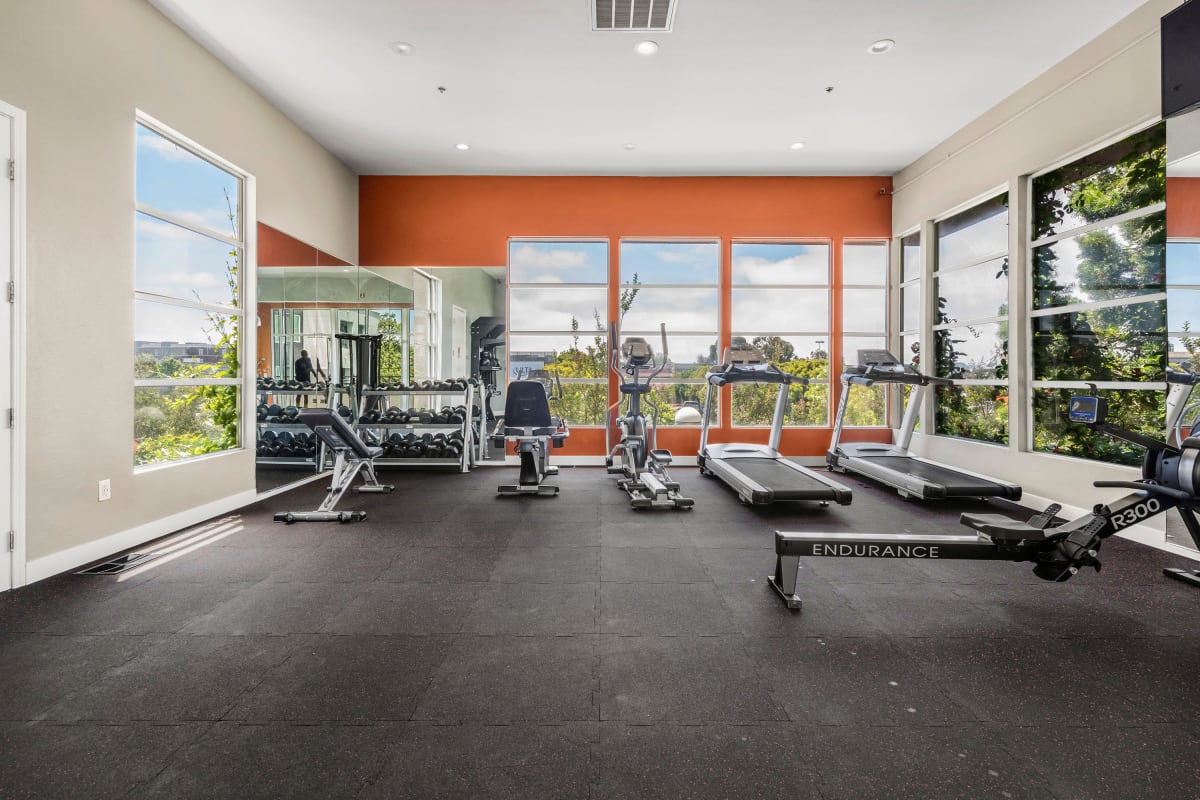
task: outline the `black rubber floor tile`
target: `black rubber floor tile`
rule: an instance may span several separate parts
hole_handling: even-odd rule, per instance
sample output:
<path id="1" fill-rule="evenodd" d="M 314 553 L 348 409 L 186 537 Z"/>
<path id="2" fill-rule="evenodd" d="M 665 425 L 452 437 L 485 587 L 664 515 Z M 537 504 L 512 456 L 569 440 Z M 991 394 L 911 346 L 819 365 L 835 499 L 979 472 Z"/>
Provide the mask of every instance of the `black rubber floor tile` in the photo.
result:
<path id="1" fill-rule="evenodd" d="M 97 681 L 111 669 L 128 662 L 164 640 L 162 636 L 113 636 L 14 634 L 0 637 L 0 719 L 18 721 L 36 720 L 48 709 L 71 693 L 89 686 Z"/>
<path id="2" fill-rule="evenodd" d="M 522 523 L 517 520 L 448 520 L 432 525 L 415 526 L 405 532 L 406 543 L 416 547 L 469 548 L 502 548 L 509 545 L 515 532 L 519 529 Z"/>
<path id="3" fill-rule="evenodd" d="M 394 557 L 389 568 L 378 576 L 378 581 L 452 583 L 483 582 L 487 581 L 502 550 L 495 548 L 470 548 L 460 549 L 441 547 L 412 547 L 404 550 Z"/>
<path id="4" fill-rule="evenodd" d="M 706 515 L 702 522 L 695 522 L 685 526 L 685 533 L 693 546 L 701 548 L 749 549 L 774 552 L 773 530 L 752 520 L 748 522 L 720 521 L 713 521 Z"/>
<path id="5" fill-rule="evenodd" d="M 660 548 L 680 548 L 693 546 L 690 538 L 685 535 L 685 528 L 682 515 L 646 515 L 634 520 L 602 521 L 600 528 L 600 544 L 606 548 L 626 547 L 639 548 L 653 547 Z"/>
<path id="6" fill-rule="evenodd" d="M 62 575 L 8 592 L 0 593 L 0 634 L 36 633 L 66 618 L 86 610 L 93 604 L 119 595 L 151 579 L 143 576 L 126 583 L 115 576 L 90 576 Z"/>
<path id="7" fill-rule="evenodd" d="M 719 635 L 737 632 L 737 628 L 715 585 L 709 582 L 684 584 L 658 583 L 601 583 L 601 633 L 625 635 Z"/>
<path id="8" fill-rule="evenodd" d="M 182 749 L 138 797 L 174 800 L 224 798 L 327 798 L 331 800 L 356 798 L 379 773 L 386 756 L 387 739 L 378 727 L 334 724 L 317 725 L 216 723 L 197 741 Z"/>
<path id="9" fill-rule="evenodd" d="M 173 553 L 163 557 L 158 563 L 150 562 L 157 582 L 226 583 L 251 583 L 266 579 L 295 560 L 304 558 L 316 549 L 292 549 L 271 547 L 213 548 L 202 547 L 196 550 Z"/>
<path id="10" fill-rule="evenodd" d="M 342 611 L 362 590 L 358 584 L 328 583 L 276 583 L 264 582 L 252 586 L 206 613 L 199 616 L 180 632 L 188 634 L 230 636 L 243 635 L 282 635 L 318 632 L 333 617 Z"/>
<path id="11" fill-rule="evenodd" d="M 787 724 L 733 725 L 723 724 L 683 725 L 664 723 L 649 725 L 631 725 L 620 722 L 600 723 L 599 781 L 594 798 L 608 800 L 631 798 L 740 798 L 783 798 L 820 800 L 821 796 L 815 785 L 812 756 L 799 748 L 793 727 Z"/>
<path id="12" fill-rule="evenodd" d="M 803 724 L 830 725 L 943 725 L 958 722 L 977 722 L 975 715 L 950 698 L 922 674 L 917 663 L 899 650 L 889 639 L 881 636 L 858 638 L 827 637 L 764 640 L 746 639 L 745 651 L 757 664 L 759 675 L 770 685 L 774 698 L 781 703 L 793 721 Z"/>
<path id="13" fill-rule="evenodd" d="M 600 701 L 600 719 L 642 723 L 669 721 L 697 723 L 706 722 L 752 723 L 786 720 L 786 713 L 772 697 L 769 686 L 758 677 L 754 661 L 743 650 L 741 637 L 713 637 L 601 636 L 600 641 L 599 693 Z"/>
<path id="14" fill-rule="evenodd" d="M 909 800 L 999 798 L 1006 800 L 1056 800 L 1032 762 L 1014 758 L 999 744 L 996 730 L 982 725 L 967 724 L 942 727 L 797 726 L 801 748 L 811 754 L 817 765 L 818 787 L 824 800 Z M 1047 762 L 1047 751 L 1040 752 L 1038 764 Z"/>
<path id="15" fill-rule="evenodd" d="M 57 634 L 134 635 L 154 633 L 170 634 L 177 632 L 196 618 L 251 587 L 249 583 L 184 583 L 151 581 L 89 604 L 81 604 L 44 629 L 46 633 Z"/>
<path id="16" fill-rule="evenodd" d="M 389 567 L 391 562 L 399 553 L 400 547 L 363 547 L 352 545 L 331 545 L 322 548 L 306 551 L 302 557 L 293 559 L 273 572 L 268 580 L 273 583 L 362 583 L 374 580 Z"/>
<path id="17" fill-rule="evenodd" d="M 0 798 L 86 798 L 93 800 L 139 796 L 146 783 L 155 777 L 169 761 L 175 751 L 202 735 L 209 725 L 205 723 L 163 725 L 143 723 L 125 726 L 78 724 L 30 723 L 0 727 Z"/>
<path id="18" fill-rule="evenodd" d="M 591 520 L 574 522 L 564 521 L 559 523 L 524 520 L 519 522 L 508 541 L 508 546 L 516 548 L 549 547 L 583 547 L 594 548 L 601 546 L 601 532 L 600 523 Z"/>
<path id="19" fill-rule="evenodd" d="M 530 722 L 551 723 L 595 720 L 597 716 L 595 696 L 596 636 L 554 637 L 518 637 L 459 635 L 455 641 L 413 715 L 413 720 L 429 720 L 444 723 L 471 722 L 496 723 Z"/>
<path id="20" fill-rule="evenodd" d="M 980 585 L 952 587 L 954 592 L 976 606 L 985 606 L 990 615 L 998 617 L 1009 630 L 1009 635 L 1027 635 L 1053 637 L 1146 637 L 1162 635 L 1164 629 L 1146 615 L 1138 614 L 1134 608 L 1110 602 L 1106 590 L 1088 583 L 1087 576 L 1080 574 L 1067 583 L 1012 584 L 1001 586 Z"/>
<path id="21" fill-rule="evenodd" d="M 831 586 L 821 581 L 801 581 L 798 586 L 803 605 L 800 611 L 789 609 L 775 590 L 767 584 L 765 578 L 744 584 L 723 584 L 718 587 L 725 605 L 738 631 L 748 637 L 876 636 L 886 633 L 877 623 L 852 606 Z"/>
<path id="22" fill-rule="evenodd" d="M 360 587 L 361 591 L 337 614 L 326 621 L 319 632 L 338 634 L 409 635 L 452 634 L 459 632 L 483 584 L 477 583 L 409 583 L 377 582 Z"/>
<path id="23" fill-rule="evenodd" d="M 696 552 L 707 573 L 713 581 L 719 585 L 728 584 L 744 584 L 756 581 L 760 583 L 767 576 L 773 574 L 775 559 L 774 551 L 766 552 L 758 549 L 726 548 L 697 548 Z"/>
<path id="24" fill-rule="evenodd" d="M 1200 637 L 1200 605 L 1197 601 L 1200 591 L 1197 587 L 1162 576 L 1158 583 L 1134 584 L 1114 587 L 1108 591 L 1100 590 L 1096 592 L 1100 602 L 1112 609 L 1112 613 L 1126 616 L 1141 629 L 1157 631 L 1157 635 L 1166 636 Z M 1082 572 L 1071 581 L 1085 576 Z"/>
<path id="25" fill-rule="evenodd" d="M 921 672 L 951 698 L 970 709 L 980 720 L 1009 725 L 1130 725 L 1152 721 L 1155 712 L 1108 689 L 1103 676 L 1096 677 L 1097 665 L 1077 656 L 1078 640 L 1040 637 L 949 637 L 896 639 L 897 646 L 919 664 Z"/>
<path id="26" fill-rule="evenodd" d="M 1200 693 L 1196 685 L 1197 668 L 1200 664 L 1200 638 L 1187 638 L 1158 637 L 1153 639 L 1099 638 L 1080 639 L 1066 652 L 1078 669 L 1094 676 L 1097 682 L 1109 687 L 1097 693 L 1121 695 L 1138 706 L 1148 721 L 1156 723 L 1200 723 Z"/>
<path id="27" fill-rule="evenodd" d="M 526 584 L 493 582 L 480 587 L 473 607 L 462 625 L 462 633 L 489 635 L 567 635 L 599 633 L 599 583 L 558 584 Z"/>
<path id="28" fill-rule="evenodd" d="M 944 584 L 909 585 L 901 584 L 837 584 L 837 592 L 891 635 L 902 637 L 949 636 L 979 637 L 1020 635 L 1023 631 L 1014 631 L 1010 621 L 999 611 L 984 603 L 974 603 Z"/>
<path id="29" fill-rule="evenodd" d="M 601 580 L 607 582 L 642 583 L 710 583 L 711 579 L 700 559 L 695 548 L 629 547 L 612 547 L 603 549 L 601 556 Z"/>
<path id="30" fill-rule="evenodd" d="M 494 582 L 523 583 L 591 583 L 600 579 L 600 547 L 536 547 L 532 548 L 510 547 L 501 554 L 489 579 Z"/>
<path id="31" fill-rule="evenodd" d="M 296 637 L 295 646 L 286 661 L 270 669 L 259 684 L 241 696 L 236 704 L 222 719 L 229 721 L 268 722 L 279 721 L 302 722 L 340 721 L 361 723 L 366 722 L 407 720 L 450 646 L 451 637 L 333 636 L 335 635 Z"/>
<path id="32" fill-rule="evenodd" d="M 553 725 L 518 724 L 501 726 L 476 724 L 443 726 L 416 722 L 397 727 L 389 744 L 390 759 L 380 776 L 361 794 L 361 800 L 408 798 L 415 800 L 476 800 L 483 798 L 530 800 L 589 797 L 593 773 L 592 750 L 598 737 L 596 722 Z"/>
<path id="33" fill-rule="evenodd" d="M 218 720 L 231 708 L 241 694 L 258 683 L 270 668 L 284 662 L 295 643 L 284 637 L 214 637 L 177 635 L 164 640 L 133 659 L 112 668 L 90 684 L 66 696 L 41 716 L 50 721 L 104 721 L 111 722 L 150 721 L 173 722 Z"/>
<path id="34" fill-rule="evenodd" d="M 1001 729 L 997 734 L 1001 745 L 1019 759 L 1033 765 L 1040 781 L 1056 800 L 1163 800 L 1167 798 L 1194 798 L 1200 795 L 1200 737 L 1186 727 L 1177 725 L 1150 725 L 1142 727 L 1114 727 L 1092 728 L 1057 726 Z M 1046 758 L 1047 753 L 1082 754 L 1077 758 L 1051 764 Z"/>

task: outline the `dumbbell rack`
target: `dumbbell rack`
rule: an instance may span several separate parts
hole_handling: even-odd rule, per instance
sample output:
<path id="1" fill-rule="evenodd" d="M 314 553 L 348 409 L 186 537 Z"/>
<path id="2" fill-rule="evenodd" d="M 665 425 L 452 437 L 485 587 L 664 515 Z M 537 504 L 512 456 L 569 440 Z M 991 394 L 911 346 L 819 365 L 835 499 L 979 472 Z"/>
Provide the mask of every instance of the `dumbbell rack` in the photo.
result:
<path id="1" fill-rule="evenodd" d="M 256 455 L 256 464 L 263 465 L 292 466 L 311 466 L 314 472 L 323 469 L 325 459 L 324 444 L 318 443 L 313 455 L 275 456 Z M 256 394 L 265 394 L 277 402 L 276 398 L 287 396 L 297 399 L 302 396 L 318 399 L 318 405 L 333 405 L 332 400 L 336 387 L 318 388 L 298 388 L 274 387 L 257 389 Z M 310 433 L 307 426 L 297 421 L 279 418 L 270 418 L 256 422 L 256 448 L 264 433 L 269 430 L 282 430 L 294 433 Z"/>
<path id="2" fill-rule="evenodd" d="M 461 431 L 463 436 L 463 452 L 458 458 L 412 458 L 380 457 L 374 462 L 379 465 L 414 467 L 420 468 L 455 466 L 459 472 L 467 473 L 475 464 L 477 456 L 473 420 L 476 387 L 468 384 L 465 389 L 446 390 L 442 389 L 364 389 L 361 394 L 357 429 L 378 431 L 380 441 L 395 432 L 443 431 L 454 430 Z M 424 423 L 408 421 L 403 423 L 367 422 L 362 419 L 377 398 L 383 406 L 389 404 L 385 401 L 394 398 L 402 399 L 396 405 L 408 410 L 414 407 L 416 398 L 454 398 L 466 408 L 463 423 Z"/>

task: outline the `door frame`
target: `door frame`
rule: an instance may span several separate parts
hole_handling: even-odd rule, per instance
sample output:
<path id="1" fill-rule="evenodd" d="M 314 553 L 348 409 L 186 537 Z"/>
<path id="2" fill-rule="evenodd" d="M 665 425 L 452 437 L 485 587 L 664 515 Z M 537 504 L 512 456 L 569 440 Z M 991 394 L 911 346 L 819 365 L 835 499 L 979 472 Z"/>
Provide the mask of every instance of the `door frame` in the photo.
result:
<path id="1" fill-rule="evenodd" d="M 10 503 L 11 529 L 14 533 L 14 547 L 11 555 L 11 588 L 16 589 L 26 584 L 26 564 L 27 560 L 25 491 L 26 479 L 26 307 L 26 193 L 27 189 L 26 116 L 25 111 L 0 100 L 0 114 L 12 119 L 12 157 L 15 163 L 15 175 L 12 184 L 12 253 L 11 276 L 15 289 L 12 307 L 11 356 L 13 419 L 12 449 L 10 465 L 12 478 Z M 7 531 L 0 520 L 0 537 L 6 538 Z M 0 550 L 7 546 L 7 541 L 0 544 Z"/>

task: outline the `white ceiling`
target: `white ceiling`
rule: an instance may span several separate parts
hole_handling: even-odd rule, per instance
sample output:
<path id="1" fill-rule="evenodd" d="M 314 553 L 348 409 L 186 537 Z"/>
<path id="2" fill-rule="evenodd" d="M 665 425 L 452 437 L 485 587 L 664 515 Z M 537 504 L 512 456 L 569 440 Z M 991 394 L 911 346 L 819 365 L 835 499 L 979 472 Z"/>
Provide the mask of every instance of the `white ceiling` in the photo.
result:
<path id="1" fill-rule="evenodd" d="M 1142 4 L 1132 0 L 678 0 L 672 32 L 592 32 L 589 0 L 149 0 L 359 174 L 825 175 L 894 173 Z M 635 56 L 633 44 L 649 37 L 662 46 L 654 57 Z M 884 56 L 867 54 L 873 40 L 894 38 L 897 46 Z M 415 53 L 401 57 L 388 46 L 396 40 L 412 43 Z"/>

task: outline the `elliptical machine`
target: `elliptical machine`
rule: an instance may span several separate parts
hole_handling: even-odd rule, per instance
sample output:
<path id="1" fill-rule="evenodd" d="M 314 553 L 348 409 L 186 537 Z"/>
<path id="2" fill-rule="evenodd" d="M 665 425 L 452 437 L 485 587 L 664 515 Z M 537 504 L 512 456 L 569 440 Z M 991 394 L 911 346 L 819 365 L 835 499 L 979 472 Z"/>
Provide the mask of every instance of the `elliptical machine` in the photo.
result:
<path id="1" fill-rule="evenodd" d="M 680 486 L 670 478 L 667 468 L 673 460 L 670 451 L 656 447 L 658 407 L 650 397 L 651 383 L 664 369 L 668 360 L 667 338 L 665 324 L 661 325 L 662 350 L 661 359 L 656 361 L 653 350 L 643 337 L 629 337 L 617 348 L 619 329 L 613 322 L 608 330 L 611 351 L 610 370 L 618 377 L 621 398 L 627 398 L 627 405 L 623 415 L 615 416 L 623 399 L 610 406 L 606 426 L 606 465 L 608 473 L 623 475 L 617 485 L 629 494 L 633 509 L 657 508 L 690 509 L 695 500 L 679 495 Z M 610 447 L 613 424 L 621 431 L 620 441 Z M 642 410 L 643 401 L 652 411 L 649 425 Z"/>

